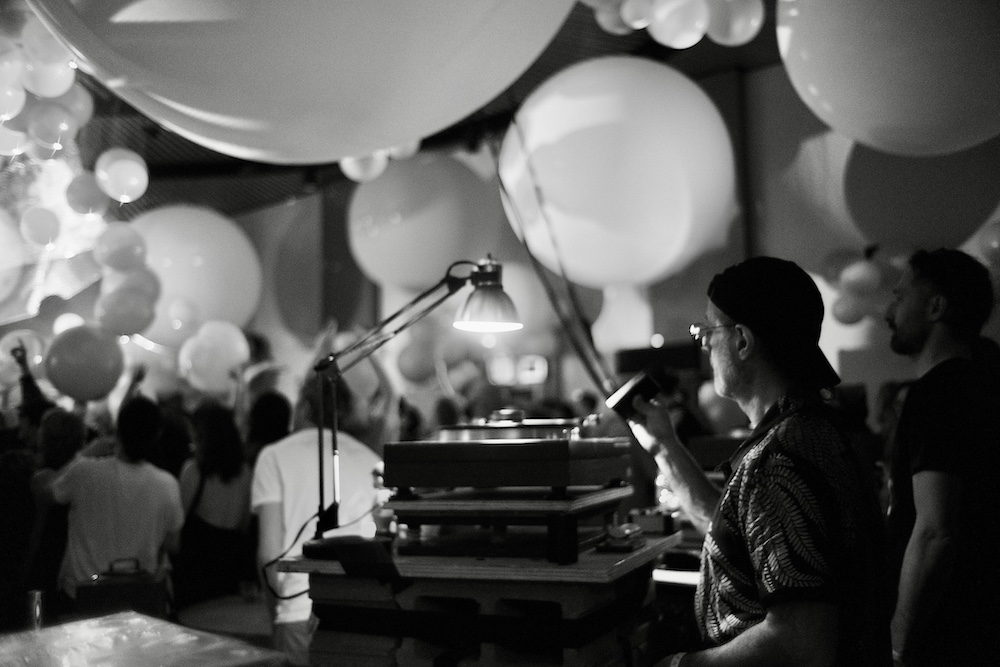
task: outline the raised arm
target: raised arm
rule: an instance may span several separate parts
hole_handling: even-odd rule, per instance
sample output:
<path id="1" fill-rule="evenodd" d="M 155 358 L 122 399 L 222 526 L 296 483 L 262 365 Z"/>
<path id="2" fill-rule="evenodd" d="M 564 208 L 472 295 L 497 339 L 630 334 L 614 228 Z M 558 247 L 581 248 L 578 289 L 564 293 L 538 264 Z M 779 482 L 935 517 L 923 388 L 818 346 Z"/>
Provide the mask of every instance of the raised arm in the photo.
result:
<path id="1" fill-rule="evenodd" d="M 695 527 L 703 534 L 707 531 L 720 497 L 720 491 L 707 477 L 701 466 L 685 446 L 679 440 L 670 417 L 669 405 L 664 396 L 660 395 L 647 402 L 637 396 L 632 403 L 638 413 L 634 418 L 636 439 L 654 456 L 660 471 L 664 474 L 666 484 L 677 497 L 684 512 Z"/>

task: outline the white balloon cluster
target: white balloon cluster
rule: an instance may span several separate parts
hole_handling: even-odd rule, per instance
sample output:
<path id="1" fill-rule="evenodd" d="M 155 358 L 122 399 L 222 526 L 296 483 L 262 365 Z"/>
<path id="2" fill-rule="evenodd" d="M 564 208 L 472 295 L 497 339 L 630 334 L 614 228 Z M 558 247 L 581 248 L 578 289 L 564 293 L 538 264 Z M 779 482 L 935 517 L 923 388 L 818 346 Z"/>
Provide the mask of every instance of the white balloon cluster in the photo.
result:
<path id="1" fill-rule="evenodd" d="M 28 13 L 16 38 L 0 35 L 0 154 L 10 156 L 26 153 L 35 159 L 54 159 L 64 152 L 81 126 L 89 120 L 93 112 L 93 100 L 84 88 L 76 83 L 76 67 L 71 53 L 34 15 Z"/>
<path id="2" fill-rule="evenodd" d="M 340 168 L 344 175 L 353 180 L 360 183 L 368 182 L 378 177 L 386 170 L 390 159 L 407 159 L 413 156 L 419 151 L 420 145 L 419 139 L 410 143 L 386 149 L 378 150 L 371 155 L 361 156 L 351 156 L 342 158 L 339 162 Z"/>
<path id="3" fill-rule="evenodd" d="M 706 35 L 715 43 L 725 46 L 738 46 L 748 43 L 760 32 L 765 16 L 763 0 L 582 0 L 594 10 L 595 19 L 602 29 L 612 34 L 624 35 L 644 28 L 656 42 L 674 49 L 684 49 L 694 46 Z"/>
<path id="4" fill-rule="evenodd" d="M 92 118 L 95 103 L 90 93 L 76 78 L 76 64 L 70 50 L 31 12 L 22 12 L 23 22 L 19 27 L 2 24 L 0 34 L 0 154 L 15 159 L 22 156 L 43 164 L 51 164 L 57 160 L 75 160 L 77 155 L 74 144 L 78 131 Z M 37 247 L 52 247 L 64 230 L 63 209 L 67 207 L 79 215 L 100 217 L 106 212 L 111 200 L 125 203 L 133 201 L 144 193 L 148 185 L 148 169 L 143 159 L 133 151 L 121 148 L 105 150 L 98 158 L 93 172 L 73 168 L 76 174 L 65 188 L 65 202 L 42 199 L 20 213 L 20 230 L 25 240 Z"/>
<path id="5" fill-rule="evenodd" d="M 898 280 L 907 259 L 905 255 L 888 257 L 880 256 L 876 246 L 871 246 L 865 249 L 863 256 L 845 264 L 838 270 L 834 270 L 833 283 L 839 293 L 832 307 L 832 315 L 840 323 L 850 325 L 857 324 L 867 317 L 879 318 L 883 316 L 891 298 L 892 290 Z"/>

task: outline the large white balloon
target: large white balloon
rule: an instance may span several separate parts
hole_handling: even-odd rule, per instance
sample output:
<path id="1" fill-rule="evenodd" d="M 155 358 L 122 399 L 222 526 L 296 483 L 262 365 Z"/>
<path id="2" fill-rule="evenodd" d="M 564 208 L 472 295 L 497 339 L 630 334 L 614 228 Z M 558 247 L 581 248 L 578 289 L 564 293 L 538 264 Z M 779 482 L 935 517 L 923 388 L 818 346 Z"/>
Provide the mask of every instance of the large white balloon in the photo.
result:
<path id="1" fill-rule="evenodd" d="M 282 2 L 237 2 L 191 3 L 184 0 L 126 3 L 113 13 L 102 3 L 77 3 L 66 0 L 31 0 L 43 21 L 70 44 L 83 71 L 94 75 L 127 102 L 166 127 L 201 145 L 239 158 L 276 163 L 328 163 L 346 156 L 366 155 L 431 134 L 463 118 L 501 93 L 538 57 L 567 17 L 574 0 L 549 0 L 529 3 L 504 0 L 449 0 L 337 2 L 326 0 L 298 0 L 292 10 Z"/>
<path id="2" fill-rule="evenodd" d="M 836 132 L 875 149 L 904 156 L 926 156 L 953 153 L 1000 135 L 1000 3 L 977 0 L 840 0 L 784 0 L 778 3 L 777 36 L 782 59 L 795 89 L 807 106 Z"/>
<path id="3" fill-rule="evenodd" d="M 702 253 L 723 244 L 736 209 L 733 153 L 728 133 L 716 106 L 694 82 L 668 66 L 640 58 L 615 56 L 592 60 L 567 68 L 544 83 L 525 100 L 504 138 L 499 158 L 499 175 L 510 197 L 503 203 L 515 232 L 527 241 L 528 248 L 549 270 L 559 273 L 564 269 L 570 281 L 596 289 L 615 284 L 648 284 L 680 270 Z"/>
<path id="4" fill-rule="evenodd" d="M 495 182 L 485 181 L 463 163 L 443 153 L 426 152 L 404 161 L 390 161 L 384 173 L 374 180 L 359 185 L 354 192 L 348 210 L 350 247 L 353 256 L 367 276 L 376 282 L 422 291 L 438 282 L 452 262 L 464 259 L 478 261 L 484 253 L 493 251 L 491 242 L 499 238 L 503 214 Z"/>
<path id="5" fill-rule="evenodd" d="M 229 219 L 209 209 L 190 205 L 178 205 L 159 208 L 141 214 L 132 221 L 131 227 L 143 237 L 146 247 L 146 263 L 160 281 L 161 295 L 156 304 L 155 318 L 143 336 L 161 345 L 178 347 L 205 322 L 213 320 L 227 321 L 237 326 L 243 326 L 256 312 L 262 285 L 262 272 L 258 255 L 247 234 Z"/>

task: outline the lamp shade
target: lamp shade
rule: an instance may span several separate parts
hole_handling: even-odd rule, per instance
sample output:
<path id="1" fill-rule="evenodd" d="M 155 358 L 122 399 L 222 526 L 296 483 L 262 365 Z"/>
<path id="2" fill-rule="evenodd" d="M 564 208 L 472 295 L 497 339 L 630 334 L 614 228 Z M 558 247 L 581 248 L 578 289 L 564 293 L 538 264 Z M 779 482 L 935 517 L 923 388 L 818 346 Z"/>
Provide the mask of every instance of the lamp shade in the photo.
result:
<path id="1" fill-rule="evenodd" d="M 512 299 L 504 292 L 501 282 L 502 266 L 490 257 L 485 260 L 480 261 L 468 278 L 473 286 L 473 291 L 458 312 L 453 323 L 455 328 L 465 331 L 484 333 L 494 333 L 515 331 L 523 328 Z"/>
<path id="2" fill-rule="evenodd" d="M 453 323 L 455 328 L 465 331 L 488 333 L 508 332 L 522 329 L 523 325 L 519 319 L 514 303 L 498 283 L 475 288 L 458 312 Z"/>

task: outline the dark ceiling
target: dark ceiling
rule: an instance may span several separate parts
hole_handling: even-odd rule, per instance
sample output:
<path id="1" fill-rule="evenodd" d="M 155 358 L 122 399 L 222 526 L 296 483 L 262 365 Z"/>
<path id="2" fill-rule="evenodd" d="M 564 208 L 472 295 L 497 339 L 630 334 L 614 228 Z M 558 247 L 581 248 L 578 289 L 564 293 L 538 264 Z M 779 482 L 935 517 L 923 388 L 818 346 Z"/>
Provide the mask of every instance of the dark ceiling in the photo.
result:
<path id="1" fill-rule="evenodd" d="M 127 221 L 143 211 L 169 204 L 186 203 L 209 206 L 226 215 L 234 215 L 271 205 L 343 177 L 337 165 L 285 166 L 244 161 L 214 152 L 157 125 L 108 91 L 97 81 L 81 72 L 80 79 L 95 97 L 95 115 L 80 131 L 78 142 L 83 167 L 91 169 L 98 154 L 109 146 L 123 146 L 136 151 L 147 161 L 150 177 L 149 189 L 138 201 L 115 208 L 114 216 Z M 535 63 L 513 84 L 485 106 L 459 122 L 423 140 L 423 148 L 467 145 L 474 148 L 485 136 L 502 134 L 519 105 L 535 88 L 558 71 L 583 60 L 611 54 L 631 54 L 669 63 L 695 80 L 727 70 L 751 70 L 780 62 L 775 36 L 773 0 L 766 0 L 766 22 L 757 37 L 744 47 L 721 47 L 705 37 L 698 45 L 680 52 L 659 45 L 643 30 L 622 36 L 609 34 L 597 25 L 592 8 L 578 2 L 557 34 Z"/>

